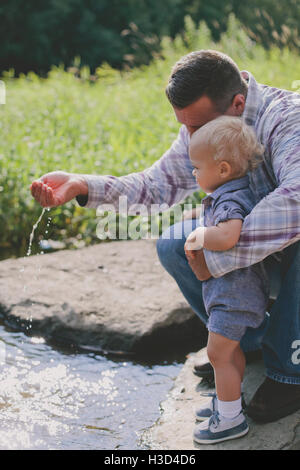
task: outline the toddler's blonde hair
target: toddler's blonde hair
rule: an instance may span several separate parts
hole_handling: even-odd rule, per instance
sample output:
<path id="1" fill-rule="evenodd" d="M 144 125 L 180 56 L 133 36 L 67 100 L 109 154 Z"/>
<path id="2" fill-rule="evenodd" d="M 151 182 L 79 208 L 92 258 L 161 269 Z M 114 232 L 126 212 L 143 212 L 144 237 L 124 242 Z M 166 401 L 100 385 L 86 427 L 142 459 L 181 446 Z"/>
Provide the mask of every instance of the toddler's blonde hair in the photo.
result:
<path id="1" fill-rule="evenodd" d="M 192 134 L 190 145 L 190 152 L 197 152 L 198 145 L 205 144 L 213 147 L 214 151 L 214 160 L 225 160 L 231 165 L 236 177 L 242 176 L 257 167 L 261 160 L 260 156 L 264 153 L 264 148 L 258 141 L 252 128 L 245 123 L 240 117 L 226 116 L 223 115 L 207 123 Z"/>

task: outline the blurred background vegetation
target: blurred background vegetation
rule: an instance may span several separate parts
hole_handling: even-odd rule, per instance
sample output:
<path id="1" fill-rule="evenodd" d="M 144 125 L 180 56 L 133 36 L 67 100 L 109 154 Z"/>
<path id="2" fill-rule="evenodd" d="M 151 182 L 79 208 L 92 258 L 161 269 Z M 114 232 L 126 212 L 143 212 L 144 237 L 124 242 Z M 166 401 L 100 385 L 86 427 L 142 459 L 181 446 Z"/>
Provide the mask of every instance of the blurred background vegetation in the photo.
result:
<path id="1" fill-rule="evenodd" d="M 192 50 L 211 48 L 225 52 L 235 60 L 241 70 L 250 70 L 259 82 L 282 88 L 298 91 L 300 82 L 299 39 L 297 27 L 300 17 L 300 3 L 295 0 L 285 0 L 279 3 L 266 0 L 247 2 L 211 0 L 207 3 L 201 0 L 97 0 L 46 0 L 42 2 L 10 0 L 1 2 L 0 10 L 1 28 L 1 72 L 7 91 L 6 104 L 0 107 L 0 257 L 25 256 L 32 227 L 41 213 L 41 208 L 31 197 L 29 186 L 33 180 L 50 171 L 61 170 L 86 174 L 112 174 L 117 176 L 143 170 L 156 161 L 169 148 L 180 127 L 163 92 L 172 66 L 181 56 Z M 81 208 L 74 201 L 47 212 L 38 228 L 32 253 L 40 252 L 42 248 L 37 242 L 44 241 L 44 249 L 54 248 L 59 241 L 61 247 L 79 247 L 100 241 L 96 237 L 97 216 L 94 210 Z M 187 201 L 194 205 L 202 197 L 201 193 L 190 197 Z M 48 217 L 52 223 L 47 227 Z"/>
<path id="2" fill-rule="evenodd" d="M 82 65 L 88 65 L 92 72 L 103 62 L 107 62 L 113 67 L 121 68 L 150 63 L 154 53 L 161 53 L 161 40 L 165 35 L 173 38 L 184 31 L 184 19 L 188 14 L 196 24 L 204 20 L 208 26 L 215 41 L 228 29 L 228 18 L 231 13 L 244 25 L 250 37 L 267 49 L 274 45 L 292 48 L 299 50 L 300 0 L 283 0 L 279 2 L 272 0 L 252 0 L 248 2 L 237 0 L 154 0 L 45 0 L 41 1 L 33 0 L 2 0 L 0 6 L 0 41 L 1 45 L 0 56 L 0 71 L 14 68 L 16 73 L 34 71 L 40 74 L 48 73 L 52 65 L 63 64 L 67 67 L 72 65 L 75 56 L 80 56 Z"/>

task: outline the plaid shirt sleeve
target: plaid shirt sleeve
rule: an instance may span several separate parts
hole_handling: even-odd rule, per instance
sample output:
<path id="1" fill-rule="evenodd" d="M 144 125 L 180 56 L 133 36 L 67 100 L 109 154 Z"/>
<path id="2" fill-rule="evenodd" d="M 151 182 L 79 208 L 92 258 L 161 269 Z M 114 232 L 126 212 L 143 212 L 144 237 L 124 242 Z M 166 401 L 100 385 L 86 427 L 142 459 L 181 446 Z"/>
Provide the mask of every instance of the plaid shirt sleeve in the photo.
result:
<path id="1" fill-rule="evenodd" d="M 187 130 L 185 126 L 181 126 L 177 138 L 173 143 L 169 150 L 156 162 L 149 168 L 142 172 L 132 173 L 128 175 L 119 177 L 108 175 L 103 176 L 89 175 L 84 175 L 86 181 L 88 185 L 88 199 L 85 207 L 95 208 L 101 204 L 112 204 L 117 211 L 119 200 L 119 196 L 126 196 L 128 209 L 132 204 L 143 204 L 149 208 L 151 204 L 167 204 L 171 206 L 181 201 L 188 195 L 199 189 L 192 174 L 192 167 L 189 158 L 188 152 L 189 138 Z"/>
<path id="2" fill-rule="evenodd" d="M 225 252 L 215 252 L 204 250 L 207 266 L 213 277 L 219 277 L 231 271 L 249 266 L 259 262 L 271 254 L 282 250 L 300 239 L 300 130 L 299 126 L 300 118 L 300 105 L 297 110 L 290 113 L 288 109 L 281 110 L 282 116 L 276 116 L 276 110 L 264 123 L 263 127 L 268 129 L 268 137 L 264 143 L 268 160 L 276 180 L 276 188 L 260 200 L 250 213 L 245 219 L 238 244 L 232 249 Z"/>

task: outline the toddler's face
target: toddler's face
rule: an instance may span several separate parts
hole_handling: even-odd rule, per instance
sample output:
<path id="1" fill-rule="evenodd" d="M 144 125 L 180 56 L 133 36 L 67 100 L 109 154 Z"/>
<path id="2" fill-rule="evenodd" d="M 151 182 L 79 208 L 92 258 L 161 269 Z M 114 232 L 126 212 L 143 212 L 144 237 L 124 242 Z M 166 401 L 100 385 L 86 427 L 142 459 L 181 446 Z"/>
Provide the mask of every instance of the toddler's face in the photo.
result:
<path id="1" fill-rule="evenodd" d="M 192 164 L 194 168 L 192 173 L 201 189 L 207 193 L 211 193 L 221 185 L 225 182 L 220 175 L 220 162 L 215 161 L 213 158 L 213 149 L 207 145 L 197 146 L 197 149 L 193 148 L 190 149 L 190 159 Z"/>

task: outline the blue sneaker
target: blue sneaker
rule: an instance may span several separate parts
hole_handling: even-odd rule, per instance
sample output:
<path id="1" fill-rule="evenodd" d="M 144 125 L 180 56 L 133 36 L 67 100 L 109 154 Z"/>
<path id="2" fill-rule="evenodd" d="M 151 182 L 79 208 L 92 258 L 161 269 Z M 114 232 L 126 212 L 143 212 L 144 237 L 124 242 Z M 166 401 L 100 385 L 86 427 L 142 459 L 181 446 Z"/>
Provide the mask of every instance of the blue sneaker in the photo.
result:
<path id="1" fill-rule="evenodd" d="M 243 436 L 247 434 L 249 430 L 248 424 L 242 411 L 240 413 L 236 418 L 229 420 L 230 419 L 225 419 L 219 415 L 217 411 L 213 413 L 210 419 L 207 420 L 196 426 L 194 433 L 194 442 L 201 444 L 212 444 L 219 443 L 224 441 L 238 438 Z"/>
<path id="2" fill-rule="evenodd" d="M 217 396 L 216 392 L 204 392 L 200 394 L 203 396 L 211 397 L 211 400 L 207 403 L 203 405 L 195 410 L 195 415 L 196 421 L 200 422 L 210 418 L 215 411 L 218 411 L 218 403 Z M 242 395 L 242 409 L 245 410 L 246 408 L 246 404 L 245 402 L 243 392 Z"/>

